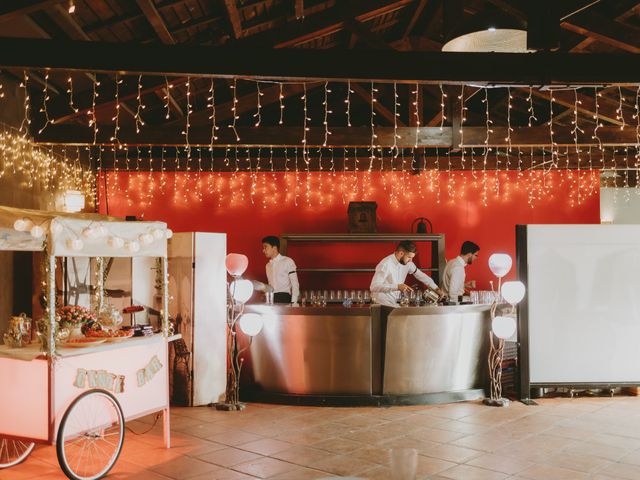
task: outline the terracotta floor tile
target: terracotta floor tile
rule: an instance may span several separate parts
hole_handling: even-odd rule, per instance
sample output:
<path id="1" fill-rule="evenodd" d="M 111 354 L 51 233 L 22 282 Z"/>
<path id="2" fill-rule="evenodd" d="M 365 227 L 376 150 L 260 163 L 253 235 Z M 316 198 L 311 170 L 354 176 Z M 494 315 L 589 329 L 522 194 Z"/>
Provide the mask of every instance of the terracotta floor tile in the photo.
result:
<path id="1" fill-rule="evenodd" d="M 269 480 L 315 480 L 327 478 L 335 476 L 331 474 L 312 469 L 298 467 L 294 470 L 289 471 L 284 473 L 269 477 Z"/>
<path id="2" fill-rule="evenodd" d="M 618 478 L 632 480 L 636 480 L 640 479 L 640 466 L 620 463 L 611 463 L 598 470 L 598 473 Z"/>
<path id="3" fill-rule="evenodd" d="M 326 459 L 318 461 L 310 466 L 318 470 L 324 471 L 338 475 L 347 476 L 356 476 L 376 466 L 376 464 L 365 460 L 344 455 L 335 455 Z"/>
<path id="4" fill-rule="evenodd" d="M 217 434 L 207 438 L 207 440 L 231 446 L 234 446 L 251 442 L 259 440 L 263 438 L 263 437 L 246 432 L 240 431 L 228 431 L 228 432 Z"/>
<path id="5" fill-rule="evenodd" d="M 563 452 L 559 454 L 551 456 L 545 463 L 551 466 L 559 467 L 589 473 L 593 473 L 600 470 L 611 463 L 611 462 L 603 458 L 591 455 L 580 455 Z"/>
<path id="6" fill-rule="evenodd" d="M 209 473 L 190 478 L 189 480 L 249 480 L 256 479 L 256 477 L 239 472 L 227 469 L 221 469 Z"/>
<path id="7" fill-rule="evenodd" d="M 475 450 L 457 446 L 448 444 L 443 445 L 438 445 L 420 452 L 421 454 L 453 462 L 463 463 L 475 457 L 480 456 L 482 452 Z"/>
<path id="8" fill-rule="evenodd" d="M 510 475 L 512 475 L 524 470 L 532 465 L 531 462 L 521 460 L 510 457 L 492 454 L 484 454 L 467 462 L 468 465 L 475 466 L 504 473 Z"/>
<path id="9" fill-rule="evenodd" d="M 584 480 L 589 478 L 589 474 L 563 468 L 541 465 L 534 465 L 517 474 L 520 477 L 537 480 Z"/>
<path id="10" fill-rule="evenodd" d="M 635 451 L 627 454 L 621 458 L 620 457 L 619 462 L 629 464 L 636 465 L 640 465 L 640 449 Z"/>
<path id="11" fill-rule="evenodd" d="M 417 474 L 419 478 L 432 475 L 437 474 L 455 466 L 456 464 L 448 461 L 421 455 L 418 455 Z"/>
<path id="12" fill-rule="evenodd" d="M 320 461 L 334 456 L 330 452 L 300 445 L 271 455 L 271 457 L 277 458 L 292 463 L 302 466 L 307 467 Z"/>
<path id="13" fill-rule="evenodd" d="M 449 443 L 459 439 L 464 438 L 467 434 L 459 432 L 450 431 L 437 428 L 421 428 L 421 429 L 410 433 L 409 437 L 419 440 L 426 440 L 439 443 Z"/>
<path id="14" fill-rule="evenodd" d="M 457 480 L 502 480 L 508 477 L 506 474 L 469 465 L 459 465 L 438 474 L 442 477 Z"/>
<path id="15" fill-rule="evenodd" d="M 260 478 L 266 478 L 293 470 L 297 469 L 299 467 L 294 464 L 271 458 L 264 457 L 262 458 L 239 464 L 232 467 L 232 469 L 244 473 Z"/>
<path id="16" fill-rule="evenodd" d="M 362 448 L 362 443 L 349 440 L 345 438 L 336 437 L 334 438 L 315 443 L 309 446 L 321 450 L 325 450 L 337 454 L 348 454 L 353 451 Z"/>
<path id="17" fill-rule="evenodd" d="M 174 479 L 187 479 L 199 475 L 219 470 L 219 467 L 210 463 L 193 458 L 187 457 L 183 457 L 174 459 L 167 463 L 148 468 L 153 471 Z"/>
<path id="18" fill-rule="evenodd" d="M 269 438 L 258 440 L 238 445 L 235 447 L 240 449 L 256 453 L 262 455 L 269 456 L 281 451 L 291 448 L 293 444 Z"/>
<path id="19" fill-rule="evenodd" d="M 243 450 L 229 447 L 224 449 L 218 450 L 198 457 L 197 459 L 226 468 L 245 462 L 259 459 L 262 456 L 257 454 Z"/>

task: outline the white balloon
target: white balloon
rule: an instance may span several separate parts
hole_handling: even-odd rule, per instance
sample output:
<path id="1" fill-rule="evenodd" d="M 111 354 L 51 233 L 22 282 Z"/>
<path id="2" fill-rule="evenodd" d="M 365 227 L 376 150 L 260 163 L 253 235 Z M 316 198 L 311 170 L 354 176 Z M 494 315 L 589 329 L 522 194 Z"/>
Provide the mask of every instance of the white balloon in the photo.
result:
<path id="1" fill-rule="evenodd" d="M 31 228 L 30 233 L 34 238 L 40 238 L 42 237 L 44 233 L 44 229 L 40 226 L 39 225 L 35 225 Z"/>
<path id="2" fill-rule="evenodd" d="M 112 236 L 108 238 L 108 243 L 111 247 L 116 248 L 121 248 L 124 244 L 124 240 L 121 238 L 116 236 Z"/>
<path id="3" fill-rule="evenodd" d="M 521 301 L 524 297 L 525 293 L 525 288 L 524 284 L 520 281 L 510 281 L 502 284 L 501 291 L 502 297 L 510 304 L 514 305 Z"/>
<path id="4" fill-rule="evenodd" d="M 509 338 L 515 333 L 516 329 L 516 322 L 514 318 L 510 316 L 498 316 L 493 319 L 492 324 L 492 330 L 496 337 L 503 339 Z"/>
<path id="5" fill-rule="evenodd" d="M 244 303 L 249 300 L 253 293 L 253 285 L 251 281 L 244 279 L 240 279 L 238 280 L 234 280 L 230 285 L 230 290 L 233 297 L 237 302 Z"/>
<path id="6" fill-rule="evenodd" d="M 488 261 L 489 267 L 492 272 L 496 277 L 501 278 L 507 274 L 510 270 L 512 266 L 512 261 L 511 257 L 507 254 L 501 253 L 495 253 L 490 256 Z"/>
<path id="7" fill-rule="evenodd" d="M 263 321 L 262 316 L 256 313 L 246 313 L 241 316 L 239 320 L 241 331 L 246 334 L 246 335 L 253 336 L 259 334 L 263 327 Z"/>

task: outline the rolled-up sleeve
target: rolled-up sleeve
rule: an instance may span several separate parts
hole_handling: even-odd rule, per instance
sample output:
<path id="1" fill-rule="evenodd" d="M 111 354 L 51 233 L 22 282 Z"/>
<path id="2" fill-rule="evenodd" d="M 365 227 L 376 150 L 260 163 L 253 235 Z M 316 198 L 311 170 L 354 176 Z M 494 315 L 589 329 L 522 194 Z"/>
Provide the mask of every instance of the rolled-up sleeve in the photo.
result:
<path id="1" fill-rule="evenodd" d="M 299 280 L 297 274 L 297 268 L 295 263 L 292 259 L 288 267 L 289 271 L 289 278 L 291 285 L 291 289 L 292 303 L 297 303 L 299 298 L 300 293 Z"/>

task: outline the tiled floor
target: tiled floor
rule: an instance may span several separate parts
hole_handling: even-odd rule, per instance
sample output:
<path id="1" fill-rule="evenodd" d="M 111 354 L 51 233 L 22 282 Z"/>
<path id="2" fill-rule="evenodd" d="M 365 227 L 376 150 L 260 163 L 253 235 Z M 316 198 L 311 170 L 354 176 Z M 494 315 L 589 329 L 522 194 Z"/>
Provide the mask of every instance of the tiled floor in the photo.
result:
<path id="1" fill-rule="evenodd" d="M 515 402 L 508 408 L 492 408 L 473 402 L 434 406 L 379 408 L 314 408 L 251 404 L 243 412 L 220 412 L 207 408 L 173 408 L 172 413 L 172 449 L 162 449 L 161 422 L 144 436 L 127 432 L 124 449 L 109 478 L 132 478 L 140 480 L 195 479 L 227 480 L 260 478 L 299 480 L 351 475 L 369 479 L 390 479 L 389 450 L 398 446 L 418 449 L 418 478 L 471 480 L 540 479 L 548 480 L 615 479 L 640 479 L 640 399 L 632 397 L 608 398 L 546 399 L 533 408 Z M 50 479 L 65 478 L 58 467 L 54 447 L 37 448 L 23 464 L 0 472 L 0 479 Z M 130 422 L 129 426 L 137 431 L 147 430 L 153 418 L 146 417 L 143 421 Z"/>

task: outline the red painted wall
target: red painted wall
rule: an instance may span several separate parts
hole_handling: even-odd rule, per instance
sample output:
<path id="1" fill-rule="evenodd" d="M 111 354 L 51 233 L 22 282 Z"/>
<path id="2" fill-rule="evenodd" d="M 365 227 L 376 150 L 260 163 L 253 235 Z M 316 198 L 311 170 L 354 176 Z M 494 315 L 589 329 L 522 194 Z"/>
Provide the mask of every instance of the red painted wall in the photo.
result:
<path id="1" fill-rule="evenodd" d="M 436 232 L 446 234 L 446 258 L 456 257 L 463 240 L 474 240 L 481 248 L 479 260 L 467 268 L 467 280 L 476 279 L 479 289 L 487 289 L 493 277 L 487 266 L 488 255 L 495 252 L 507 252 L 515 259 L 515 224 L 599 223 L 599 186 L 597 173 L 553 172 L 547 174 L 511 171 L 498 173 L 432 172 L 415 176 L 399 173 L 314 173 L 307 178 L 306 173 L 224 173 L 119 173 L 101 177 L 99 185 L 100 212 L 118 216 L 133 215 L 149 220 L 163 220 L 175 231 L 224 232 L 228 234 L 228 251 L 247 254 L 250 264 L 246 277 L 265 280 L 264 266 L 266 261 L 261 252 L 261 238 L 269 234 L 294 233 L 343 233 L 348 231 L 347 208 L 349 201 L 377 201 L 377 232 L 409 232 L 413 220 L 419 216 L 429 217 Z M 316 245 L 292 247 L 289 252 L 299 267 L 353 266 L 373 268 L 382 257 L 393 251 L 394 245 L 343 245 Z M 372 274 L 353 274 L 340 276 L 316 273 L 301 275 L 302 288 L 367 288 Z M 417 262 L 425 267 L 429 260 L 427 250 L 420 249 Z M 515 278 L 514 270 L 506 278 Z M 105 188 L 108 193 L 108 203 L 105 199 Z"/>

